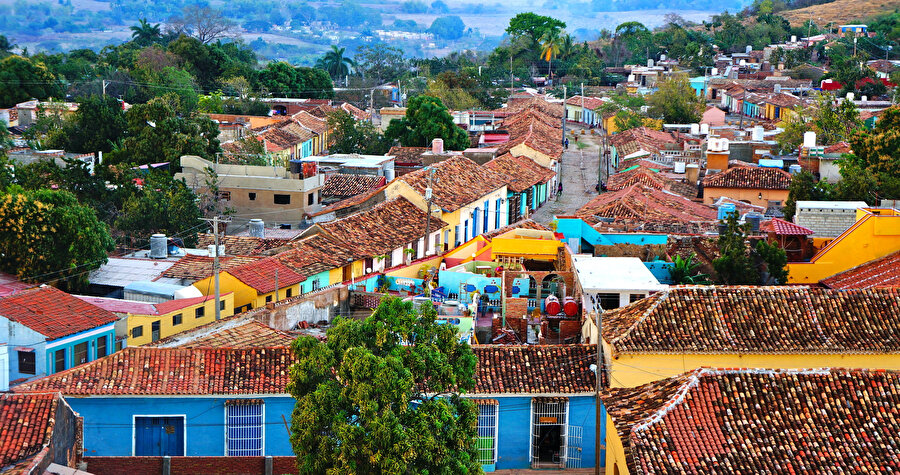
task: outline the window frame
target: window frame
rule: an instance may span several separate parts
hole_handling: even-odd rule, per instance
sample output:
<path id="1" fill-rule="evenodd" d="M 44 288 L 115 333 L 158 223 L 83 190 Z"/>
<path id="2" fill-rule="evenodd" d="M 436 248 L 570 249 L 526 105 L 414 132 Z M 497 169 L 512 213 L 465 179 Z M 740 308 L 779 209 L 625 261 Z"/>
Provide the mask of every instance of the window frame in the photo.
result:
<path id="1" fill-rule="evenodd" d="M 278 205 L 291 205 L 291 194 L 273 194 L 273 204 Z M 286 202 L 285 200 L 286 197 Z"/>
<path id="2" fill-rule="evenodd" d="M 36 375 L 36 352 L 32 350 L 33 351 L 17 351 L 18 373 L 23 374 Z M 30 372 L 23 370 L 23 363 L 29 364 L 29 361 L 24 361 L 29 354 L 31 358 L 30 364 L 31 370 Z"/>
<path id="3" fill-rule="evenodd" d="M 177 313 L 179 314 L 174 314 L 172 317 L 172 325 L 175 326 L 181 325 L 183 322 L 183 313 Z"/>
<path id="4" fill-rule="evenodd" d="M 134 327 L 130 330 L 131 338 L 138 338 L 143 337 L 143 329 L 144 325 L 139 325 Z"/>
<path id="5" fill-rule="evenodd" d="M 205 317 L 205 305 L 202 305 L 196 308 L 195 309 L 195 319 L 201 318 Z"/>
<path id="6" fill-rule="evenodd" d="M 481 456 L 489 449 L 483 449 L 478 446 L 478 441 L 476 443 L 476 461 L 481 465 L 495 465 L 498 459 L 499 413 L 499 404 L 495 401 L 476 401 L 478 412 L 476 427 L 478 440 L 483 437 L 493 437 L 492 449 L 490 449 L 490 457 L 484 458 Z M 492 408 L 493 414 L 484 414 L 482 410 L 487 408 Z"/>
<path id="7" fill-rule="evenodd" d="M 265 455 L 265 401 L 254 402 L 232 401 L 226 401 L 224 409 L 224 456 L 254 456 L 259 457 Z M 235 430 L 256 428 L 259 432 L 259 448 L 233 448 L 229 447 L 232 438 L 229 432 L 232 428 L 230 425 L 231 418 L 241 418 L 258 417 L 258 424 L 247 424 L 234 428 Z M 253 414 L 249 415 L 231 415 L 230 411 L 239 408 L 251 408 L 249 407 L 258 408 L 258 415 Z M 256 440 L 253 438 L 235 438 L 235 440 Z"/>
<path id="8" fill-rule="evenodd" d="M 108 336 L 104 335 L 96 339 L 96 355 L 97 359 L 107 356 L 111 353 L 109 351 Z M 103 351 L 103 355 L 100 354 L 100 349 L 102 345 Z"/>

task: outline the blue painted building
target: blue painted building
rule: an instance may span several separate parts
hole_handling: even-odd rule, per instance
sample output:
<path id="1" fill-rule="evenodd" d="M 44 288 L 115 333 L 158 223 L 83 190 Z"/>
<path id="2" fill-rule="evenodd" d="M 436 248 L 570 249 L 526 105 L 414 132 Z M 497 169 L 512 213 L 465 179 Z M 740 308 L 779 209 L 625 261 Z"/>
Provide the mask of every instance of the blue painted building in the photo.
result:
<path id="1" fill-rule="evenodd" d="M 507 191 L 506 204 L 508 208 L 508 223 L 513 223 L 529 216 L 549 199 L 550 194 L 549 183 L 556 173 L 549 169 L 539 165 L 526 156 L 514 156 L 509 152 L 488 162 L 484 166 L 496 172 L 507 179 Z"/>
<path id="2" fill-rule="evenodd" d="M 601 233 L 579 218 L 559 218 L 557 222 L 557 233 L 563 234 L 565 240 L 574 253 L 592 253 L 594 246 L 600 245 L 605 246 L 619 244 L 650 245 L 665 245 L 668 241 L 668 234 L 636 233 Z"/>
<path id="3" fill-rule="evenodd" d="M 93 456 L 288 456 L 293 455 L 282 417 L 289 420 L 295 400 L 284 392 L 293 358 L 289 348 L 162 348 L 132 347 L 97 361 L 17 387 L 16 391 L 60 391 L 74 410 L 84 418 L 84 455 Z"/>
<path id="4" fill-rule="evenodd" d="M 8 350 L 8 370 L 0 374 L 0 387 L 59 372 L 113 353 L 117 347 L 115 325 L 119 318 L 113 313 L 88 303 L 50 286 L 40 286 L 14 293 L 0 299 L 0 344 L 5 344 Z"/>
<path id="5" fill-rule="evenodd" d="M 509 469 L 549 469 L 584 468 L 596 466 L 595 440 L 597 434 L 605 434 L 606 415 L 601 406 L 600 431 L 596 430 L 596 417 L 595 376 L 590 367 L 596 360 L 596 346 L 580 345 L 532 345 L 528 346 L 480 345 L 473 348 L 479 360 L 476 376 L 476 390 L 470 397 L 477 403 L 479 410 L 477 452 L 485 471 Z M 600 454 L 599 460 L 605 460 L 605 451 Z"/>

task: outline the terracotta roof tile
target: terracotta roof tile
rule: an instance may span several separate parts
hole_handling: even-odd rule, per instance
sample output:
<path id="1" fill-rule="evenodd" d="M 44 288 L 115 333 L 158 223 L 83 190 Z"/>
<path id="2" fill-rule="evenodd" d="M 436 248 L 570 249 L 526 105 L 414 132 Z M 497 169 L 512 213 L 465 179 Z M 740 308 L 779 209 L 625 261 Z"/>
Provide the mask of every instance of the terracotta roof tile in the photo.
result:
<path id="1" fill-rule="evenodd" d="M 363 120 L 368 120 L 372 117 L 369 113 L 358 108 L 349 103 L 343 103 L 339 108 L 352 115 L 354 119 L 358 121 Z"/>
<path id="2" fill-rule="evenodd" d="M 588 109 L 595 110 L 601 107 L 605 104 L 604 98 L 600 97 L 584 96 L 582 101 L 582 96 L 576 95 L 567 100 L 566 103 L 570 105 L 581 106 Z"/>
<path id="3" fill-rule="evenodd" d="M 20 393 L 31 392 L 60 391 L 64 396 L 92 395 L 115 396 L 151 395 L 232 395 L 255 394 L 283 394 L 289 379 L 289 369 L 294 360 L 290 348 L 174 348 L 128 347 L 111 355 L 35 381 L 17 386 L 13 390 Z"/>
<path id="4" fill-rule="evenodd" d="M 563 147 L 561 141 L 561 129 L 556 128 L 533 116 L 527 119 L 505 125 L 505 130 L 510 134 L 510 140 L 498 146 L 497 155 L 503 155 L 515 147 L 522 144 L 553 158 L 560 158 L 563 152 Z"/>
<path id="5" fill-rule="evenodd" d="M 232 256 L 256 256 L 271 250 L 279 248 L 287 244 L 290 240 L 275 238 L 262 238 L 250 236 L 242 236 L 226 235 L 220 237 L 219 244 L 225 246 L 225 253 Z M 215 236 L 210 233 L 202 233 L 198 235 L 198 248 L 204 248 L 215 244 Z"/>
<path id="6" fill-rule="evenodd" d="M 385 178 L 380 176 L 370 175 L 340 174 L 339 173 L 328 176 L 320 191 L 323 197 L 332 197 L 345 198 L 358 195 L 379 188 L 385 184 Z"/>
<path id="7" fill-rule="evenodd" d="M 230 268 L 226 272 L 235 278 L 254 289 L 260 294 L 265 294 L 276 290 L 276 271 L 277 275 L 278 288 L 283 288 L 300 283 L 307 278 L 286 266 L 279 260 L 273 257 L 269 257 Z"/>
<path id="8" fill-rule="evenodd" d="M 196 281 L 202 280 L 213 275 L 213 258 L 204 256 L 188 255 L 179 260 L 160 275 L 160 277 L 191 280 Z M 221 270 L 226 270 L 252 262 L 259 259 L 255 257 L 243 256 L 221 256 L 219 260 Z M 228 252 L 227 246 L 225 251 Z"/>
<path id="9" fill-rule="evenodd" d="M 290 117 L 306 128 L 319 135 L 323 135 L 327 130 L 327 124 L 325 119 L 317 117 L 305 111 L 301 111 Z"/>
<path id="10" fill-rule="evenodd" d="M 824 279 L 820 283 L 832 289 L 864 289 L 890 287 L 900 287 L 900 252 L 898 252 L 866 263 Z"/>
<path id="11" fill-rule="evenodd" d="M 22 462 L 35 456 L 50 444 L 54 427 L 57 407 L 60 403 L 61 399 L 58 393 L 33 394 L 7 394 L 0 395 L 0 450 L 0 468 L 10 469 L 11 465 Z M 16 470 L 8 472 L 4 469 L 4 473 L 32 473 L 27 470 L 20 471 Z"/>
<path id="12" fill-rule="evenodd" d="M 767 222 L 766 231 L 770 230 L 777 235 L 789 235 L 808 236 L 814 234 L 812 230 L 809 229 L 779 218 L 773 218 L 772 220 Z M 762 224 L 760 229 L 763 230 Z"/>
<path id="13" fill-rule="evenodd" d="M 484 166 L 494 171 L 499 175 L 506 178 L 509 191 L 522 192 L 537 184 L 547 183 L 556 173 L 549 169 L 541 166 L 536 163 L 528 157 L 514 157 L 510 153 L 506 153 L 487 162 Z"/>
<path id="14" fill-rule="evenodd" d="M 700 369 L 680 376 L 629 389 L 614 389 L 601 397 L 625 448 L 625 461 L 631 473 L 891 473 L 900 471 L 900 416 L 900 371 L 835 369 L 804 370 Z"/>
<path id="15" fill-rule="evenodd" d="M 315 212 L 308 213 L 308 216 L 313 217 L 320 216 L 362 204 L 368 200 L 373 199 L 377 199 L 377 195 L 381 194 L 381 200 L 384 200 L 384 186 L 370 190 L 367 192 L 352 196 L 328 205 Z"/>
<path id="16" fill-rule="evenodd" d="M 842 141 L 835 144 L 829 146 L 824 149 L 824 154 L 845 154 L 852 153 L 852 150 L 848 142 Z"/>
<path id="17" fill-rule="evenodd" d="M 494 345 L 476 345 L 472 347 L 478 360 L 475 377 L 476 385 L 474 394 L 532 394 L 536 393 L 553 394 L 570 394 L 592 392 L 596 389 L 595 377 L 589 366 L 596 362 L 596 345 L 574 344 L 570 345 L 524 345 L 520 346 Z"/>
<path id="18" fill-rule="evenodd" d="M 50 286 L 45 285 L 24 290 L 0 299 L 0 316 L 21 324 L 45 336 L 51 340 L 99 327 L 116 321 L 118 317 L 111 312 L 83 301 L 67 293 Z"/>
<path id="19" fill-rule="evenodd" d="M 561 119 L 565 115 L 564 106 L 560 103 L 551 103 L 540 97 L 531 96 L 526 99 L 509 102 L 507 107 L 499 110 L 499 112 L 504 112 L 511 115 L 517 113 L 530 109 L 535 109 L 547 115 Z"/>
<path id="20" fill-rule="evenodd" d="M 395 164 L 402 165 L 421 165 L 422 161 L 421 155 L 430 149 L 426 147 L 413 147 L 393 146 L 386 155 L 393 156 L 395 157 Z"/>
<path id="21" fill-rule="evenodd" d="M 776 168 L 760 167 L 738 167 L 731 168 L 707 177 L 703 179 L 703 184 L 704 188 L 733 188 L 756 189 L 787 190 L 791 182 L 791 175 L 784 171 Z"/>
<path id="22" fill-rule="evenodd" d="M 434 204 L 449 212 L 455 211 L 504 186 L 506 180 L 491 170 L 481 166 L 467 158 L 459 156 L 451 158 L 431 166 L 430 169 L 434 171 L 432 178 L 433 200 Z M 428 177 L 430 170 L 422 169 L 402 176 L 395 179 L 405 182 L 423 196 L 428 183 Z"/>
<path id="23" fill-rule="evenodd" d="M 426 213 L 403 197 L 399 197 L 393 200 L 383 202 L 371 209 L 327 223 L 319 224 L 320 228 L 339 241 L 353 245 L 358 252 L 362 252 L 366 257 L 370 257 L 387 253 L 424 237 Z M 438 218 L 431 217 L 430 232 L 435 232 L 448 225 Z"/>
<path id="24" fill-rule="evenodd" d="M 274 329 L 243 314 L 238 314 L 185 331 L 143 346 L 155 347 L 204 348 L 256 348 L 289 346 L 295 338 L 291 335 Z"/>
<path id="25" fill-rule="evenodd" d="M 692 201 L 678 194 L 648 187 L 642 184 L 636 184 L 619 191 L 602 193 L 579 209 L 575 214 L 580 217 L 602 217 L 646 223 L 669 223 L 678 222 L 682 223 L 711 222 L 716 221 L 717 212 L 710 207 Z"/>
<path id="26" fill-rule="evenodd" d="M 735 353 L 849 353 L 900 352 L 900 289 L 847 290 L 841 291 L 800 287 L 677 286 L 627 306 L 604 313 L 603 338 L 619 353 Z"/>
<path id="27" fill-rule="evenodd" d="M 678 135 L 674 133 L 659 131 L 646 127 L 640 127 L 629 129 L 610 136 L 608 140 L 609 144 L 615 147 L 618 155 L 624 157 L 640 150 L 655 154 L 660 153 L 661 150 L 675 150 L 680 149 Z"/>

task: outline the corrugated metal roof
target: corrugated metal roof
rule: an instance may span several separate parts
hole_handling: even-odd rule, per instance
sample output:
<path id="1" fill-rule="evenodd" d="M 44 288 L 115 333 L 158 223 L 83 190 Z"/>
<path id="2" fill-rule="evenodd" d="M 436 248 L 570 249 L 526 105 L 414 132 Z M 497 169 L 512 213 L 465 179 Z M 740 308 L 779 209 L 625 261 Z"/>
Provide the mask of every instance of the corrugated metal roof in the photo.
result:
<path id="1" fill-rule="evenodd" d="M 155 279 L 175 263 L 175 261 L 116 258 L 109 258 L 107 263 L 90 273 L 89 280 L 90 284 L 118 287 L 123 287 L 130 283 L 138 281 L 147 281 Z"/>

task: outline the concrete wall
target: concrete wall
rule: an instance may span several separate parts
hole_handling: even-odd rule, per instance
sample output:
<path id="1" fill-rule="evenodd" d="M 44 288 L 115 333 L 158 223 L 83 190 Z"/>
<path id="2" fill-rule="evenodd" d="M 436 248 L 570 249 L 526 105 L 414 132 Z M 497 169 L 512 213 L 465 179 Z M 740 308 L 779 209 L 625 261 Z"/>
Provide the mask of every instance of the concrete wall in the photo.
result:
<path id="1" fill-rule="evenodd" d="M 225 402 L 230 399 L 242 399 L 250 396 L 226 397 L 222 396 L 204 397 L 179 396 L 157 397 L 65 397 L 74 410 L 84 418 L 84 456 L 133 456 L 134 432 L 134 415 L 185 416 L 185 456 L 225 456 Z M 261 398 L 264 402 L 264 455 L 289 456 L 293 454 L 288 434 L 281 420 L 282 415 L 290 421 L 295 399 L 286 394 L 282 396 L 269 395 Z"/>
<path id="2" fill-rule="evenodd" d="M 815 237 L 834 237 L 838 236 L 851 227 L 856 221 L 856 209 L 840 209 L 804 208 L 798 207 L 795 214 L 794 222 L 799 225 L 808 228 L 813 231 Z"/>
<path id="3" fill-rule="evenodd" d="M 347 309 L 347 303 L 349 299 L 349 290 L 344 286 L 335 286 L 330 288 L 288 299 L 281 300 L 277 304 L 271 303 L 263 307 L 255 309 L 248 313 L 251 317 L 260 322 L 278 330 L 287 331 L 295 329 L 300 322 L 315 323 L 324 320 L 330 322 L 337 315 Z"/>

